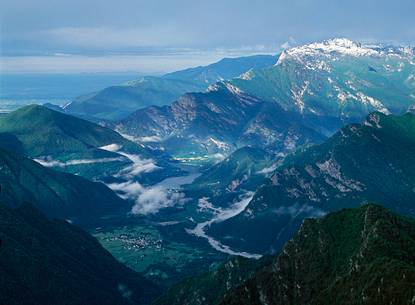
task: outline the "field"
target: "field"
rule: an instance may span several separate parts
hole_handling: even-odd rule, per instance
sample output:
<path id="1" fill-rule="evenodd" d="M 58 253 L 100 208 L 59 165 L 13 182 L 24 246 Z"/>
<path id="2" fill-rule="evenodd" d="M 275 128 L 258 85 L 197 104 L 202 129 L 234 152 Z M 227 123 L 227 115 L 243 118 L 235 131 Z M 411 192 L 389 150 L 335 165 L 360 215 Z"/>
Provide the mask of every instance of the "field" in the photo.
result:
<path id="1" fill-rule="evenodd" d="M 107 250 L 121 262 L 134 270 L 139 272 L 155 282 L 162 284 L 162 286 L 168 286 L 192 275 L 207 271 L 217 263 L 225 259 L 226 255 L 216 251 L 204 240 L 188 234 L 184 228 L 192 228 L 192 224 L 174 221 L 168 222 L 148 222 L 138 218 L 128 216 L 127 221 L 119 219 L 107 222 L 101 226 L 94 229 L 92 233 Z"/>

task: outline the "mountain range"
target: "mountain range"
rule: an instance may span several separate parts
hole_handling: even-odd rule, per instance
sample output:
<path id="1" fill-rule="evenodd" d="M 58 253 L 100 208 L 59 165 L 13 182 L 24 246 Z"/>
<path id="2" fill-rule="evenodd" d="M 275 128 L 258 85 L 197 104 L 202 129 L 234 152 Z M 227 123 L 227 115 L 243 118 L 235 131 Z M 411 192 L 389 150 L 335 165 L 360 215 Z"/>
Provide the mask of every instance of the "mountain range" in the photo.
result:
<path id="1" fill-rule="evenodd" d="M 414 50 L 410 48 L 362 45 L 346 39 L 334 39 L 326 41 L 293 48 L 284 51 L 274 65 L 260 69 L 252 69 L 236 78 L 219 82 L 210 86 L 207 92 L 185 94 L 170 106 L 153 106 L 139 110 L 121 121 L 116 128 L 122 132 L 135 137 L 152 137 L 158 139 L 160 145 L 173 154 L 183 155 L 182 146 L 198 155 L 219 151 L 227 152 L 252 143 L 262 148 L 278 153 L 286 153 L 306 143 L 318 143 L 348 123 L 359 122 L 372 111 L 379 111 L 385 113 L 402 114 L 415 103 L 415 65 Z M 221 143 L 219 147 L 214 143 Z"/>
<path id="2" fill-rule="evenodd" d="M 228 81 L 234 86 L 245 93 L 253 95 L 271 102 L 276 102 L 284 109 L 300 113 L 322 131 L 333 132 L 325 125 L 319 126 L 319 119 L 334 118 L 339 122 L 354 122 L 359 121 L 369 113 L 375 111 L 398 114 L 407 110 L 409 106 L 415 102 L 414 90 L 415 86 L 414 71 L 414 49 L 406 48 L 382 46 L 368 46 L 345 39 L 334 39 L 319 43 L 315 43 L 289 49 L 283 52 L 273 67 L 248 72 L 238 79 Z"/>
<path id="3" fill-rule="evenodd" d="M 126 213 L 131 208 L 130 204 L 120 198 L 104 184 L 97 182 L 93 182 L 81 177 L 74 175 L 57 171 L 44 167 L 32 160 L 4 150 L 0 150 L 0 200 L 8 203 L 9 205 L 17 207 L 29 202 L 48 216 L 76 220 L 114 214 L 115 213 Z"/>
<path id="4" fill-rule="evenodd" d="M 189 93 L 182 96 L 170 106 L 158 107 L 154 106 L 137 111 L 122 121 L 116 126 L 116 130 L 137 138 L 154 137 L 166 151 L 173 155 L 182 157 L 211 155 L 217 153 L 228 154 L 238 148 L 251 144 L 272 151 L 285 152 L 290 151 L 298 145 L 303 145 L 309 143 L 320 142 L 326 138 L 319 133 L 304 125 L 299 115 L 285 111 L 278 105 L 274 103 L 269 103 L 256 97 L 244 94 L 229 84 L 219 83 L 214 85 L 205 93 Z"/>
<path id="5" fill-rule="evenodd" d="M 365 45 L 345 39 L 334 39 L 286 49 L 278 56 L 256 56 L 223 60 L 210 66 L 193 68 L 156 77 L 150 76 L 79 98 L 65 107 L 30 105 L 0 116 L 0 304 L 138 304 L 170 305 L 371 304 L 413 304 L 415 299 L 415 137 L 415 49 L 381 45 Z M 97 239 L 80 229 L 76 225 L 88 229 Z"/>
<path id="6" fill-rule="evenodd" d="M 322 219 L 305 221 L 294 238 L 285 245 L 282 253 L 244 284 L 228 294 L 220 304 L 241 304 L 245 305 L 256 304 L 410 304 L 415 299 L 415 270 L 414 266 L 415 228 L 414 220 L 398 216 L 379 206 L 367 205 L 358 209 L 341 211 L 328 215 Z"/>
<path id="7" fill-rule="evenodd" d="M 179 172 L 168 161 L 169 157 L 161 153 L 147 148 L 142 145 L 130 141 L 111 129 L 97 124 L 38 105 L 29 105 L 0 117 L 0 147 L 22 154 L 35 160 L 45 166 L 83 176 L 89 179 L 104 180 L 108 177 L 116 175 L 125 169 L 142 166 L 144 172 L 151 172 L 147 179 L 159 180 L 173 173 Z M 164 167 L 163 172 L 152 173 L 152 170 L 159 167 Z M 146 178 L 140 176 L 144 182 Z"/>
<path id="8" fill-rule="evenodd" d="M 219 80 L 230 79 L 239 75 L 251 69 L 265 67 L 273 64 L 276 60 L 275 56 L 261 55 L 244 57 L 234 58 L 225 58 L 220 61 L 207 66 L 192 68 L 167 74 L 160 77 L 152 76 L 146 76 L 137 80 L 131 81 L 121 85 L 109 87 L 97 92 L 78 97 L 64 108 L 64 112 L 103 119 L 115 120 L 120 119 L 141 108 L 152 105 L 165 105 L 169 104 L 186 92 L 194 92 L 203 91 L 211 84 Z"/>
<path id="9" fill-rule="evenodd" d="M 225 207 L 236 198 L 240 195 L 250 191 L 254 191 L 264 182 L 267 173 L 271 172 L 275 168 L 277 161 L 274 156 L 261 149 L 253 147 L 246 146 L 237 150 L 221 161 L 216 164 L 209 167 L 198 177 L 190 184 L 183 187 L 188 197 L 195 198 L 204 198 L 212 203 L 215 207 Z"/>
<path id="10" fill-rule="evenodd" d="M 415 215 L 414 200 L 415 174 L 414 162 L 415 150 L 415 115 L 408 113 L 401 116 L 386 115 L 378 112 L 370 114 L 362 124 L 352 124 L 343 128 L 324 143 L 304 149 L 286 158 L 273 172 L 266 183 L 259 187 L 250 203 L 242 213 L 225 221 L 212 224 L 208 233 L 220 240 L 226 235 L 226 244 L 247 251 L 256 251 L 265 252 L 278 249 L 294 234 L 305 217 L 325 215 L 325 213 L 347 207 L 353 207 L 369 202 L 376 202 L 404 215 Z"/>
<path id="11" fill-rule="evenodd" d="M 173 287 L 155 303 L 159 305 L 168 304 L 173 305 L 196 304 L 200 305 L 233 304 L 253 305 L 278 304 L 292 305 L 297 304 L 411 304 L 414 298 L 415 284 L 414 248 L 415 244 L 415 223 L 413 219 L 399 216 L 380 206 L 370 204 L 354 209 L 346 209 L 331 213 L 319 219 L 306 219 L 292 239 L 286 243 L 280 254 L 257 262 L 239 258 L 233 259 L 221 265 L 212 271 L 185 281 Z M 206 287 L 214 287 L 215 294 Z"/>
<path id="12" fill-rule="evenodd" d="M 237 256 L 214 267 L 214 270 L 199 275 L 185 280 L 178 284 L 172 287 L 159 298 L 155 301 L 153 305 L 211 305 L 218 304 L 224 298 L 225 294 L 239 286 L 247 280 L 253 277 L 258 270 L 268 265 L 272 257 L 268 257 L 258 260 L 244 258 Z"/>

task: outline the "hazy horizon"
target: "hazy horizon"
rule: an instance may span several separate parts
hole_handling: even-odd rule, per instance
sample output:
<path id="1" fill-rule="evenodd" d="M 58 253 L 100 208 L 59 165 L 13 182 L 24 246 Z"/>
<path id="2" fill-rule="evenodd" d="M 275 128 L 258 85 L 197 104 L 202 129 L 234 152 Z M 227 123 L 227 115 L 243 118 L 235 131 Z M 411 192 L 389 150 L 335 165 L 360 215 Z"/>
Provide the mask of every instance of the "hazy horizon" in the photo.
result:
<path id="1" fill-rule="evenodd" d="M 212 63 L 222 58 L 258 54 L 277 54 L 283 47 L 339 37 L 343 37 L 362 42 L 383 42 L 405 45 L 414 43 L 415 27 L 411 12 L 415 11 L 415 2 L 408 0 L 392 1 L 353 0 L 346 3 L 336 3 L 326 0 L 295 0 L 290 2 L 265 0 L 253 2 L 235 0 L 200 2 L 185 0 L 170 2 L 158 0 L 148 1 L 123 0 L 116 4 L 93 0 L 58 1 L 44 0 L 28 3 L 22 0 L 4 2 L 0 14 L 0 67 L 3 73 L 68 73 L 91 72 L 123 72 L 162 73 L 184 68 Z"/>

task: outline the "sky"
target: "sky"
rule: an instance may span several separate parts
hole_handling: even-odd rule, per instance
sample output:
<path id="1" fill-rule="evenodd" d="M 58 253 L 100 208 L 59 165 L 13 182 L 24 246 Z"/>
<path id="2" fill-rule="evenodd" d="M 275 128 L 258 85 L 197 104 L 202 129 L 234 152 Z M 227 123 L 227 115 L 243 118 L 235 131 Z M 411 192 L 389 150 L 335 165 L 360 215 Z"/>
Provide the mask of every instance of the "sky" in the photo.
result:
<path id="1" fill-rule="evenodd" d="M 414 44 L 415 40 L 415 0 L 409 0 L 246 0 L 104 0 L 0 0 L 0 68 L 3 73 L 34 72 L 112 72 L 135 71 L 145 73 L 159 73 L 212 62 L 223 57 L 256 54 L 274 54 L 287 46 L 338 37 L 344 37 L 363 42 L 390 42 L 398 44 Z"/>

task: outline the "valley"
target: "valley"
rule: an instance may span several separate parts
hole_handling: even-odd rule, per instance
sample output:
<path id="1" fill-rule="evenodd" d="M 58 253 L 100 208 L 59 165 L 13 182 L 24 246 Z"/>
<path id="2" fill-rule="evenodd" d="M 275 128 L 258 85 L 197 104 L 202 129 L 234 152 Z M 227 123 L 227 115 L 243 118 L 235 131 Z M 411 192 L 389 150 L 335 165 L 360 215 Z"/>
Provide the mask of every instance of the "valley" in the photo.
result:
<path id="1" fill-rule="evenodd" d="M 156 76 L 149 75 L 94 90 L 84 95 L 73 95 L 66 105 L 36 104 L 8 109 L 0 118 L 0 269 L 4 274 L 0 279 L 0 303 L 14 297 L 10 304 L 45 303 L 67 298 L 69 304 L 80 304 L 86 300 L 93 304 L 183 305 L 270 304 L 412 304 L 414 299 L 415 135 L 415 52 L 413 48 L 382 44 L 364 44 L 341 38 L 289 47 L 274 55 L 261 55 L 227 58 L 211 64 Z M 43 270 L 48 276 L 45 286 L 38 280 Z M 25 266 L 34 274 L 26 278 Z M 347 302 L 351 294 L 356 302 Z"/>
<path id="2" fill-rule="evenodd" d="M 164 192 L 163 200 L 172 200 L 169 198 L 177 198 L 170 207 L 136 209 L 136 214 L 100 219 L 95 222 L 93 227 L 86 227 L 114 257 L 134 270 L 139 272 L 149 279 L 163 285 L 171 285 L 199 271 L 199 267 L 207 271 L 230 255 L 238 255 L 250 258 L 259 258 L 261 255 L 235 251 L 207 235 L 204 230 L 214 222 L 224 221 L 237 215 L 244 210 L 253 196 L 252 192 L 243 193 L 227 208 L 214 208 L 207 200 L 206 205 L 201 204 L 200 198 L 189 198 L 185 188 L 201 175 L 198 166 L 185 163 L 179 167 L 188 175 L 167 178 L 141 192 L 139 197 L 148 192 L 154 196 Z M 184 206 L 180 204 L 181 197 L 174 194 L 184 194 Z M 194 202 L 198 202 L 196 212 L 192 207 L 189 211 L 187 206 L 193 206 Z M 165 204 L 154 199 L 153 202 L 147 201 L 146 204 Z M 118 190 L 112 185 L 108 185 L 113 189 Z"/>

